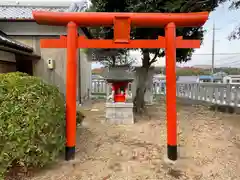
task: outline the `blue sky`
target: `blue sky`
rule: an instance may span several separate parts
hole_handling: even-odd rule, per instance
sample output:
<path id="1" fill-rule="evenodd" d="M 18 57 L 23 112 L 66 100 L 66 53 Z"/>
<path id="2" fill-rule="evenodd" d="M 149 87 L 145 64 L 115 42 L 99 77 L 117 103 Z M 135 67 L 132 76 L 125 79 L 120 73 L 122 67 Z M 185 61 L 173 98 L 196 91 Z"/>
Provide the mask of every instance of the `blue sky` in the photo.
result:
<path id="1" fill-rule="evenodd" d="M 240 10 L 236 11 L 229 11 L 228 8 L 229 4 L 227 2 L 226 4 L 219 6 L 214 12 L 210 13 L 209 19 L 204 26 L 207 31 L 205 34 L 203 43 L 200 49 L 196 49 L 191 61 L 180 65 L 182 66 L 205 65 L 211 65 L 211 55 L 198 55 L 201 54 L 211 54 L 212 48 L 212 32 L 213 22 L 215 22 L 216 29 L 215 34 L 216 43 L 215 44 L 215 61 L 216 67 L 223 66 L 236 66 L 240 67 L 240 54 L 220 55 L 216 54 L 223 53 L 240 53 L 240 49 L 238 47 L 240 44 L 240 40 L 229 41 L 227 38 L 228 36 L 235 27 L 240 24 L 240 21 L 238 17 L 240 17 Z M 72 1 L 70 0 L 43 0 L 39 1 L 35 0 L 1 0 L 1 3 L 8 2 L 13 3 L 17 2 L 26 4 L 27 3 L 31 4 L 35 3 L 40 4 L 53 3 L 57 2 L 59 5 L 69 3 Z M 133 52 L 130 54 L 140 62 L 141 56 L 139 52 Z M 165 65 L 165 58 L 160 58 L 156 64 L 156 65 L 163 66 Z M 99 64 L 93 63 L 92 67 L 99 67 Z"/>

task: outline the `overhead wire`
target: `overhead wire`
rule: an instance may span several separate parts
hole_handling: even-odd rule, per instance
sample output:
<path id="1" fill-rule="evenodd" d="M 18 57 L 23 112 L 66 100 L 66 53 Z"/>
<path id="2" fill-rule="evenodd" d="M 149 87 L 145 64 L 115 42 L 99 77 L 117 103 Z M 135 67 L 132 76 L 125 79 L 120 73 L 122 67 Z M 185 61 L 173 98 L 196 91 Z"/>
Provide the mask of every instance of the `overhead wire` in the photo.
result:
<path id="1" fill-rule="evenodd" d="M 230 60 L 234 58 L 239 57 L 239 55 L 235 55 L 235 56 L 224 58 L 219 59 L 218 61 L 221 61 L 221 64 L 219 65 L 229 63 L 229 60 Z M 218 65 L 220 64 L 215 64 Z M 228 62 L 226 62 L 227 60 Z"/>
<path id="2" fill-rule="evenodd" d="M 224 55 L 240 55 L 240 52 L 236 52 L 232 53 L 214 53 L 214 55 L 219 55 L 217 56 Z M 212 53 L 196 53 L 198 54 L 193 54 L 193 57 L 195 55 L 199 55 L 197 56 L 202 55 L 207 55 L 205 56 L 210 55 L 212 55 Z"/>
<path id="3" fill-rule="evenodd" d="M 236 65 L 240 64 L 240 60 L 237 60 L 232 62 L 226 63 L 224 63 L 216 65 L 217 66 L 223 66 Z"/>

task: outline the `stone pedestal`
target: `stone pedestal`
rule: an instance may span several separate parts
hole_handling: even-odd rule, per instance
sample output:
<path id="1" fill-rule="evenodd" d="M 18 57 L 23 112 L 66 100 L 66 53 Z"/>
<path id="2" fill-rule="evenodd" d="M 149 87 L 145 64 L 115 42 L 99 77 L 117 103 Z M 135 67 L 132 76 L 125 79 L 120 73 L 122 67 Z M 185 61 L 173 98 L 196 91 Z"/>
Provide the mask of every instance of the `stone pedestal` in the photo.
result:
<path id="1" fill-rule="evenodd" d="M 106 105 L 106 121 L 111 124 L 134 124 L 133 109 L 133 103 L 115 103 L 107 102 Z"/>

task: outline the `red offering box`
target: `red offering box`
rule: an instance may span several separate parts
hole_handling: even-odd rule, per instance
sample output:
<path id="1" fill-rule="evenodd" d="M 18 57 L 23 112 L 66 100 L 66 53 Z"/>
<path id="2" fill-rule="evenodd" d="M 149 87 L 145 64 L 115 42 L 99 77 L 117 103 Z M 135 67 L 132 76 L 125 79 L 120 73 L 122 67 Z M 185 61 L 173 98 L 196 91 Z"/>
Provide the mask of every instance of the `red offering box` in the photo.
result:
<path id="1" fill-rule="evenodd" d="M 114 100 L 116 102 L 125 102 L 126 99 L 124 93 L 123 95 L 121 94 L 117 95 L 115 95 Z"/>

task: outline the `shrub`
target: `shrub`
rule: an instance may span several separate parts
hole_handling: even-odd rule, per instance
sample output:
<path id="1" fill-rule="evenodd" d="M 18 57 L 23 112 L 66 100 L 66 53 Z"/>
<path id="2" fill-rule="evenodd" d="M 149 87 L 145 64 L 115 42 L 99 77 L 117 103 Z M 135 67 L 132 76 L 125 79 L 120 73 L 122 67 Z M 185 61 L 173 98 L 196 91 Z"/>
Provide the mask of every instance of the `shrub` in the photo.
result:
<path id="1" fill-rule="evenodd" d="M 19 165 L 26 167 L 41 167 L 54 160 L 55 160 L 64 147 L 65 137 L 65 117 L 64 98 L 57 88 L 51 85 L 46 84 L 40 78 L 29 76 L 23 73 L 9 73 L 7 74 L 0 74 L 0 180 L 6 172 L 6 170 L 16 163 Z"/>
<path id="2" fill-rule="evenodd" d="M 82 113 L 84 112 L 82 112 L 79 110 L 78 109 L 76 117 L 76 121 L 78 125 L 81 125 L 83 120 L 85 117 L 86 116 Z"/>

